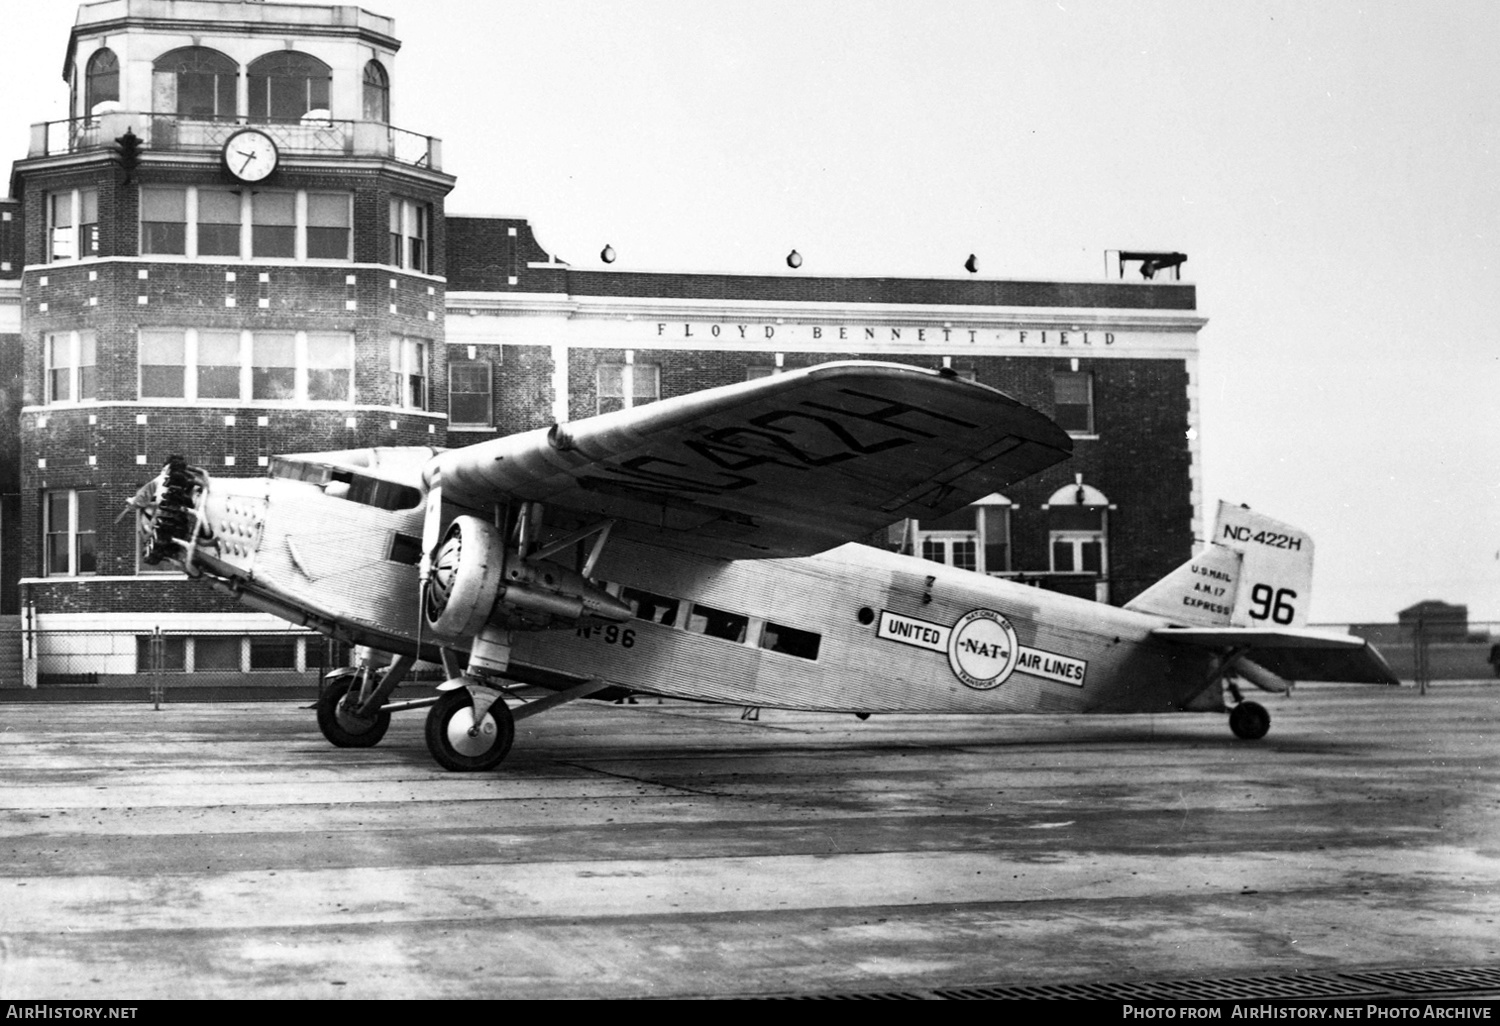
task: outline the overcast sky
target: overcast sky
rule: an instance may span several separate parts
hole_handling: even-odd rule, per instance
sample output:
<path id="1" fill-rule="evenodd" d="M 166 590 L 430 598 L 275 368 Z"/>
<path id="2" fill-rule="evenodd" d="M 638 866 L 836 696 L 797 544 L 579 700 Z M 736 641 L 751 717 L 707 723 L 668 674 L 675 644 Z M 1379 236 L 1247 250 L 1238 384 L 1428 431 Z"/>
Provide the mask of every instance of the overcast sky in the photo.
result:
<path id="1" fill-rule="evenodd" d="M 607 241 L 624 269 L 781 272 L 791 247 L 805 255 L 804 272 L 952 276 L 976 252 L 983 277 L 1100 278 L 1107 248 L 1179 249 L 1209 325 L 1200 333 L 1205 521 L 1218 498 L 1249 505 L 1309 530 L 1318 542 L 1314 621 L 1386 620 L 1422 598 L 1468 604 L 1472 619 L 1500 621 L 1500 399 L 1500 6 L 1486 1 L 1410 3 L 1007 2 L 804 0 L 499 3 L 475 0 L 376 0 L 362 6 L 397 19 L 391 119 L 400 127 L 444 138 L 444 169 L 459 178 L 448 212 L 527 216 L 544 248 L 580 267 L 595 267 Z M 74 3 L 0 0 L 0 160 L 24 157 L 28 123 L 67 116 L 62 64 Z"/>

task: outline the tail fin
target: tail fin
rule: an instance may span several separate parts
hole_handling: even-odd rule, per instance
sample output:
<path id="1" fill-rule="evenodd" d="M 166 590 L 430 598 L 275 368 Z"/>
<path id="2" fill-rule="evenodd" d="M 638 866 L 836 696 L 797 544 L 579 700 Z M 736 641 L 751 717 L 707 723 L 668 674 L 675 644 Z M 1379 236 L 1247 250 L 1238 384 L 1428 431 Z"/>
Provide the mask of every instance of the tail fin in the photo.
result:
<path id="1" fill-rule="evenodd" d="M 1175 623 L 1197 626 L 1305 626 L 1310 599 L 1313 558 L 1313 539 L 1303 531 L 1242 507 L 1220 502 L 1213 534 L 1204 550 L 1126 604 L 1125 608 L 1168 618 Z"/>

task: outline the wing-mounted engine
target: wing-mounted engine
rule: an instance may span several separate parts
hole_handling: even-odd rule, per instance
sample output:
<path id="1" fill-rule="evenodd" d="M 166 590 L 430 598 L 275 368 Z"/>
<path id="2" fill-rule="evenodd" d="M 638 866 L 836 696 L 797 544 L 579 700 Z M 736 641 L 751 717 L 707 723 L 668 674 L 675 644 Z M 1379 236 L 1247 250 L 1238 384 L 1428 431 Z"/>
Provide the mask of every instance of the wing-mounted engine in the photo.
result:
<path id="1" fill-rule="evenodd" d="M 439 635 L 462 638 L 475 636 L 488 624 L 510 629 L 541 629 L 599 622 L 622 622 L 631 616 L 630 608 L 579 573 L 547 560 L 523 558 L 517 550 L 507 547 L 499 530 L 477 516 L 457 516 L 434 555 L 423 604 L 427 627 Z"/>

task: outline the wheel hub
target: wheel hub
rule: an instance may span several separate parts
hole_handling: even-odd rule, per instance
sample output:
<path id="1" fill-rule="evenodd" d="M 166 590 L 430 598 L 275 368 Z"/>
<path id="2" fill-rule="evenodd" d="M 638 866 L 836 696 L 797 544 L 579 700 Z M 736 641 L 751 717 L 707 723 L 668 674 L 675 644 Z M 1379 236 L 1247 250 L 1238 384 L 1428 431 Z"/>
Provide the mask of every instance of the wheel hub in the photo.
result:
<path id="1" fill-rule="evenodd" d="M 493 747 L 497 739 L 498 728 L 494 718 L 487 713 L 479 722 L 475 723 L 472 708 L 458 710 L 449 721 L 447 728 L 448 739 L 453 748 L 462 755 L 473 757 L 484 755 Z"/>

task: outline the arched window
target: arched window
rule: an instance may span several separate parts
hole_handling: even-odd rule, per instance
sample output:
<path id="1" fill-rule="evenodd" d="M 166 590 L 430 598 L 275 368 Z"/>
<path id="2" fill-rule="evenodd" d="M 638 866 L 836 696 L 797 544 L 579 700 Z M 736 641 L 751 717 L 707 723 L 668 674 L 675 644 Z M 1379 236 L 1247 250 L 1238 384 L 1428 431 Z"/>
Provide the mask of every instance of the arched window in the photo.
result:
<path id="1" fill-rule="evenodd" d="M 389 75 L 379 61 L 371 60 L 365 65 L 363 83 L 363 120 L 384 123 L 389 123 Z"/>
<path id="2" fill-rule="evenodd" d="M 96 106 L 103 102 L 119 100 L 119 62 L 113 51 L 107 48 L 101 48 L 92 55 L 88 62 L 85 77 L 85 114 L 92 114 Z"/>
<path id="3" fill-rule="evenodd" d="M 1070 586 L 1060 581 L 1056 589 L 1108 602 L 1108 547 L 1107 538 L 1109 499 L 1096 488 L 1084 484 L 1079 474 L 1073 484 L 1057 490 L 1047 502 L 1051 572 L 1058 574 L 1077 574 L 1081 579 Z"/>
<path id="4" fill-rule="evenodd" d="M 169 113 L 196 119 L 233 118 L 236 114 L 236 90 L 238 67 L 232 59 L 217 51 L 202 47 L 184 47 L 168 52 L 154 62 L 153 79 L 153 106 L 156 113 Z"/>
<path id="5" fill-rule="evenodd" d="M 331 71 L 329 65 L 307 54 L 290 50 L 274 52 L 257 59 L 248 66 L 249 86 L 248 116 L 251 120 L 296 122 L 311 111 L 329 110 Z"/>

